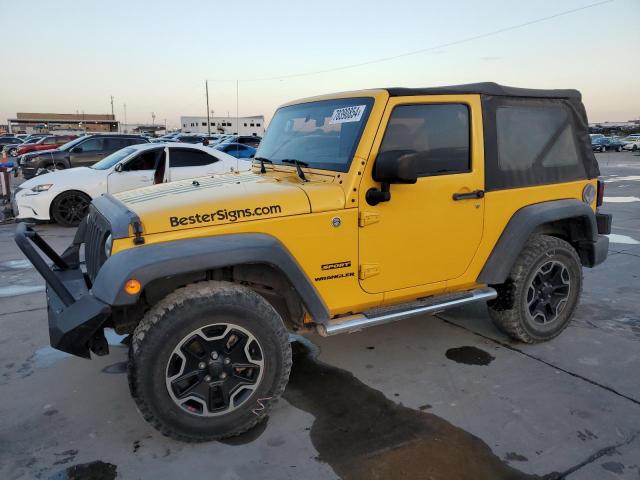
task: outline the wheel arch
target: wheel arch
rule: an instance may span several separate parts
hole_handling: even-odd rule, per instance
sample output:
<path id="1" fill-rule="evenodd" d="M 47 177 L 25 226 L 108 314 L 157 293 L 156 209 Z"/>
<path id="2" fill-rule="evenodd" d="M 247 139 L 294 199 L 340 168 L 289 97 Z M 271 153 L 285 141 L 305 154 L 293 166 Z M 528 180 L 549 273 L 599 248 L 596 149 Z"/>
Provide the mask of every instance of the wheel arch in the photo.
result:
<path id="1" fill-rule="evenodd" d="M 478 283 L 495 284 L 501 284 L 506 280 L 518 256 L 531 236 L 537 234 L 543 234 L 558 237 L 570 243 L 576 249 L 584 266 L 593 266 L 592 253 L 598 237 L 598 232 L 595 214 L 589 205 L 574 199 L 568 199 L 545 202 L 527 206 L 515 212 L 506 226 L 477 279 Z"/>
<path id="2" fill-rule="evenodd" d="M 190 283 L 205 280 L 226 280 L 249 286 L 268 300 L 284 318 L 294 324 L 301 322 L 305 309 L 316 322 L 325 322 L 329 317 L 328 309 L 317 291 L 301 267 L 282 244 L 276 238 L 263 234 L 236 234 L 183 240 L 140 246 L 123 251 L 109 258 L 100 269 L 92 287 L 92 293 L 103 302 L 116 307 L 136 307 L 143 297 L 148 303 L 154 303 L 175 289 Z M 142 289 L 139 295 L 129 295 L 124 292 L 124 284 L 133 277 L 141 282 Z"/>

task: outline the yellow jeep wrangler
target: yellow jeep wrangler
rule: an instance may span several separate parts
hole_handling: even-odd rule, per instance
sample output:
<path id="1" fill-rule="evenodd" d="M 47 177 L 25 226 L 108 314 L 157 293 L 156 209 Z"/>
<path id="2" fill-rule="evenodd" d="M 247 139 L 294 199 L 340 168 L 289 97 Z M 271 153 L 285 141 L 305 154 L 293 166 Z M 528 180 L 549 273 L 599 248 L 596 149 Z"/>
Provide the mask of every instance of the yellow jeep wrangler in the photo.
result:
<path id="1" fill-rule="evenodd" d="M 252 171 L 164 184 L 95 199 L 71 246 L 60 256 L 26 225 L 17 226 L 17 244 L 46 279 L 51 343 L 56 348 L 85 358 L 109 353 L 104 328 L 131 335 L 129 378 L 131 392 L 144 418 L 165 434 L 190 442 L 239 435 L 259 422 L 286 387 L 292 361 L 288 332 L 314 330 L 327 336 L 481 301 L 487 302 L 490 317 L 499 329 L 517 340 L 530 343 L 552 339 L 568 325 L 578 303 L 582 285 L 582 266 L 593 267 L 606 259 L 612 217 L 598 212 L 604 190 L 589 139 L 585 109 L 576 90 L 532 90 L 485 83 L 424 89 L 391 88 L 340 93 L 295 101 L 278 108 L 256 155 Z M 35 243 L 54 262 L 52 267 L 34 250 Z M 80 245 L 84 245 L 84 266 L 80 261 Z"/>

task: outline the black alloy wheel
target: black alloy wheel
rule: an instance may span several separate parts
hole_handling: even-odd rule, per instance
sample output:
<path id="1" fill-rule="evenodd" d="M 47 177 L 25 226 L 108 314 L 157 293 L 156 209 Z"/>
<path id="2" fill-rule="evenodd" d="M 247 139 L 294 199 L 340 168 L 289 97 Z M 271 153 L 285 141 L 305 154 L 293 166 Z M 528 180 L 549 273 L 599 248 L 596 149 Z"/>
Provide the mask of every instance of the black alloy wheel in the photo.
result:
<path id="1" fill-rule="evenodd" d="M 531 321 L 543 325 L 547 325 L 557 320 L 560 314 L 566 305 L 571 291 L 571 281 L 569 272 L 566 266 L 557 260 L 553 260 L 547 262 L 540 266 L 533 276 L 527 290 L 527 310 Z"/>
<path id="2" fill-rule="evenodd" d="M 55 222 L 63 226 L 77 226 L 87 214 L 91 200 L 86 194 L 76 191 L 67 191 L 57 196 L 52 203 L 51 212 L 51 216 Z"/>
<path id="3" fill-rule="evenodd" d="M 258 341 L 252 333 L 238 325 L 227 323 L 219 323 L 206 326 L 190 333 L 180 341 L 171 354 L 166 368 L 166 384 L 169 395 L 177 406 L 194 415 L 209 417 L 228 413 L 243 405 L 259 385 L 263 375 L 264 362 L 262 349 Z"/>

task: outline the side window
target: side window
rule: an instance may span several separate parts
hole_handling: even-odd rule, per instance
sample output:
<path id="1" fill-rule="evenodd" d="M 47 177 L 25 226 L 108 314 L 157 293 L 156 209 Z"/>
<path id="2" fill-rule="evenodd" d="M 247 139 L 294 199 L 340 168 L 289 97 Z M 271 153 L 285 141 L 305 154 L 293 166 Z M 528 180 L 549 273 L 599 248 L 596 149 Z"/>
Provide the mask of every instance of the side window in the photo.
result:
<path id="1" fill-rule="evenodd" d="M 208 165 L 217 161 L 217 159 L 207 153 L 196 150 L 194 150 L 175 148 L 177 149 L 170 149 L 170 159 L 169 163 L 171 168 L 178 167 L 191 167 Z"/>
<path id="2" fill-rule="evenodd" d="M 509 106 L 498 108 L 496 114 L 496 124 L 498 148 L 498 165 L 501 170 L 507 172 L 525 172 L 534 168 L 549 167 L 576 166 L 579 161 L 573 138 L 572 129 L 568 111 L 559 106 L 553 106 L 538 108 Z"/>
<path id="3" fill-rule="evenodd" d="M 115 151 L 125 147 L 129 145 L 129 144 L 126 139 L 116 138 L 109 138 L 105 139 L 105 150 L 110 151 Z"/>
<path id="4" fill-rule="evenodd" d="M 434 104 L 430 105 L 408 105 L 396 107 L 391 114 L 379 153 L 392 152 L 397 152 L 401 154 L 414 153 L 419 155 L 418 177 L 468 172 L 471 168 L 470 155 L 470 137 L 469 110 L 467 106 L 462 104 Z"/>
<path id="5" fill-rule="evenodd" d="M 138 144 L 147 143 L 144 139 L 140 138 L 131 138 L 125 140 L 125 144 L 128 146 L 129 145 L 134 145 Z"/>
<path id="6" fill-rule="evenodd" d="M 91 138 L 79 144 L 78 147 L 81 147 L 83 153 L 89 152 L 102 151 L 104 148 L 104 138 Z"/>
<path id="7" fill-rule="evenodd" d="M 126 163 L 123 167 L 123 171 L 131 171 L 154 170 L 156 166 L 157 158 L 164 158 L 165 153 L 163 148 L 153 149 L 153 150 L 144 152 L 139 155 Z"/>
<path id="8" fill-rule="evenodd" d="M 57 138 L 55 137 L 46 137 L 43 141 L 42 143 L 48 145 L 56 144 L 59 143 Z"/>

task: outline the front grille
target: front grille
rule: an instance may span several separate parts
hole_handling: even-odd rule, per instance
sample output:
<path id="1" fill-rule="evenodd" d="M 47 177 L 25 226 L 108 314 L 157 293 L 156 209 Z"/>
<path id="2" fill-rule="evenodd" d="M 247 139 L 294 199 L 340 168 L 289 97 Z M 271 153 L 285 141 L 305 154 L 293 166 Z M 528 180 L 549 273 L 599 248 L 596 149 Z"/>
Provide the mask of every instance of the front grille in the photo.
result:
<path id="1" fill-rule="evenodd" d="M 93 282 L 103 264 L 107 258 L 104 249 L 105 242 L 110 232 L 109 223 L 92 204 L 88 213 L 85 235 L 85 261 L 88 275 L 91 281 Z"/>

